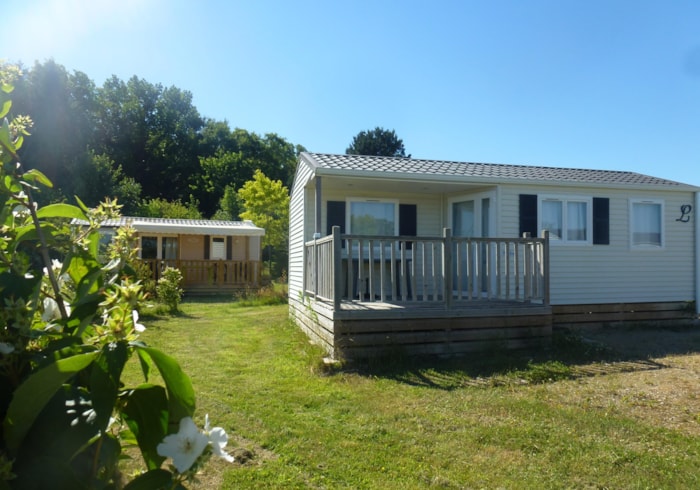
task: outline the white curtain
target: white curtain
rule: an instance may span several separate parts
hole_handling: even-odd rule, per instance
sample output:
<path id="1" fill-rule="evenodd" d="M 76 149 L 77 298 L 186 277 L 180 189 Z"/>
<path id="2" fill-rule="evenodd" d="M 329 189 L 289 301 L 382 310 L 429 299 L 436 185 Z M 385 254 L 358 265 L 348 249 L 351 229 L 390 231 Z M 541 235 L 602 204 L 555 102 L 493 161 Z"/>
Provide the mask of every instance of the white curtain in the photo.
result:
<path id="1" fill-rule="evenodd" d="M 541 219 L 542 223 L 541 229 L 550 231 L 550 239 L 562 239 L 562 201 L 548 201 L 544 200 L 542 203 Z"/>
<path id="2" fill-rule="evenodd" d="M 587 202 L 567 202 L 567 240 L 572 241 L 585 241 L 587 238 Z"/>
<path id="3" fill-rule="evenodd" d="M 657 203 L 633 203 L 632 233 L 633 245 L 642 245 L 661 246 L 661 205 Z"/>

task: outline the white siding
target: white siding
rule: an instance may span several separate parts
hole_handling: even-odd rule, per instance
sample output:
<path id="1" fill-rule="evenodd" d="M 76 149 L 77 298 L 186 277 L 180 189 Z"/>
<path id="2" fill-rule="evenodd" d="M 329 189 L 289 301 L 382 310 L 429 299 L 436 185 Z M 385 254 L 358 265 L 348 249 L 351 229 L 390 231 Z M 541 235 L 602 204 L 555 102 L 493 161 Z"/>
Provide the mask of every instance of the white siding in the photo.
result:
<path id="1" fill-rule="evenodd" d="M 551 303 L 555 305 L 628 302 L 692 301 L 695 297 L 695 225 L 692 219 L 688 222 L 675 221 L 680 217 L 680 206 L 694 203 L 693 192 L 684 192 L 619 190 L 588 188 L 572 188 L 562 191 L 552 187 L 541 187 L 503 186 L 501 194 L 501 233 L 505 236 L 517 236 L 519 229 L 519 194 L 565 194 L 610 198 L 610 245 L 565 245 L 554 243 L 550 246 Z M 638 198 L 664 200 L 664 248 L 655 250 L 635 250 L 630 247 L 629 200 Z"/>
<path id="2" fill-rule="evenodd" d="M 299 295 L 303 290 L 303 266 L 304 242 L 309 234 L 308 215 L 313 219 L 313 194 L 309 200 L 310 191 L 305 188 L 312 177 L 312 169 L 301 159 L 298 164 L 290 198 L 289 250 L 289 269 L 288 273 L 289 289 L 289 302 L 291 308 L 299 299 Z"/>

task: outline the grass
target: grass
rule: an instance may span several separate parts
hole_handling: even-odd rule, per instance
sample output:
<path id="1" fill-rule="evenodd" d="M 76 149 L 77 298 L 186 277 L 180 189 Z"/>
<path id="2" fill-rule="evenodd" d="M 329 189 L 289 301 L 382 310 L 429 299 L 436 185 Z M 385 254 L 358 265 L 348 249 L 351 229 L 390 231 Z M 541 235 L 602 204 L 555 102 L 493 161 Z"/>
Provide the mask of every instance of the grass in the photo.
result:
<path id="1" fill-rule="evenodd" d="M 523 356 L 500 351 L 458 360 L 421 362 L 398 359 L 337 369 L 324 367 L 322 353 L 288 320 L 286 305 L 242 307 L 234 302 L 188 301 L 182 303 L 180 315 L 144 317 L 148 329 L 140 338 L 174 356 L 190 376 L 198 396 L 196 421 L 201 425 L 207 412 L 214 424 L 224 427 L 231 437 L 228 448 L 253 456 L 249 461 L 233 465 L 211 460 L 198 488 L 344 488 L 352 489 L 459 488 L 696 488 L 700 487 L 700 401 L 696 394 L 700 363 L 695 355 L 668 357 L 666 364 L 646 359 L 621 359 L 616 351 L 573 337 L 557 337 L 551 352 Z M 661 393 L 676 378 L 677 386 Z M 670 400 L 672 392 L 681 398 Z"/>

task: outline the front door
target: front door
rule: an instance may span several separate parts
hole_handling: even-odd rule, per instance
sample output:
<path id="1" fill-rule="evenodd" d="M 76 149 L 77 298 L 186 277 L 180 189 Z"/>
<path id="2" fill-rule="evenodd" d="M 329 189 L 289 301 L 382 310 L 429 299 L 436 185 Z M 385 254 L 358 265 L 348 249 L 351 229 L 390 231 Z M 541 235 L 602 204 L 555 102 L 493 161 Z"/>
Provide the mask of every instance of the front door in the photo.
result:
<path id="1" fill-rule="evenodd" d="M 493 225 L 493 193 L 480 193 L 451 199 L 449 209 L 453 238 L 483 238 L 491 236 Z M 469 290 L 469 281 L 472 280 L 472 290 L 486 292 L 488 284 L 488 275 L 486 271 L 489 262 L 486 257 L 490 252 L 486 244 L 473 244 L 468 250 L 465 243 L 460 243 L 453 248 L 453 285 L 465 295 Z"/>

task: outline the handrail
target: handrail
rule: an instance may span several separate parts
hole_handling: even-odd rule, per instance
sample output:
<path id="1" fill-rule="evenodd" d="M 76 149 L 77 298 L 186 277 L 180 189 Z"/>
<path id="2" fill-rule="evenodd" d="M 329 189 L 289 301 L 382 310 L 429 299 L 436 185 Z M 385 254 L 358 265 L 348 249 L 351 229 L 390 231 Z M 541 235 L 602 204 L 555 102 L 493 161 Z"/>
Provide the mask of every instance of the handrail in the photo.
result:
<path id="1" fill-rule="evenodd" d="M 445 229 L 442 237 L 384 236 L 341 234 L 338 227 L 334 227 L 332 235 L 305 242 L 305 264 L 304 293 L 323 301 L 333 302 L 335 308 L 339 308 L 341 301 L 403 303 L 442 303 L 449 309 L 455 302 L 495 300 L 549 304 L 549 238 L 546 232 L 541 239 L 525 236 L 517 238 L 474 238 L 454 237 L 449 229 Z"/>

